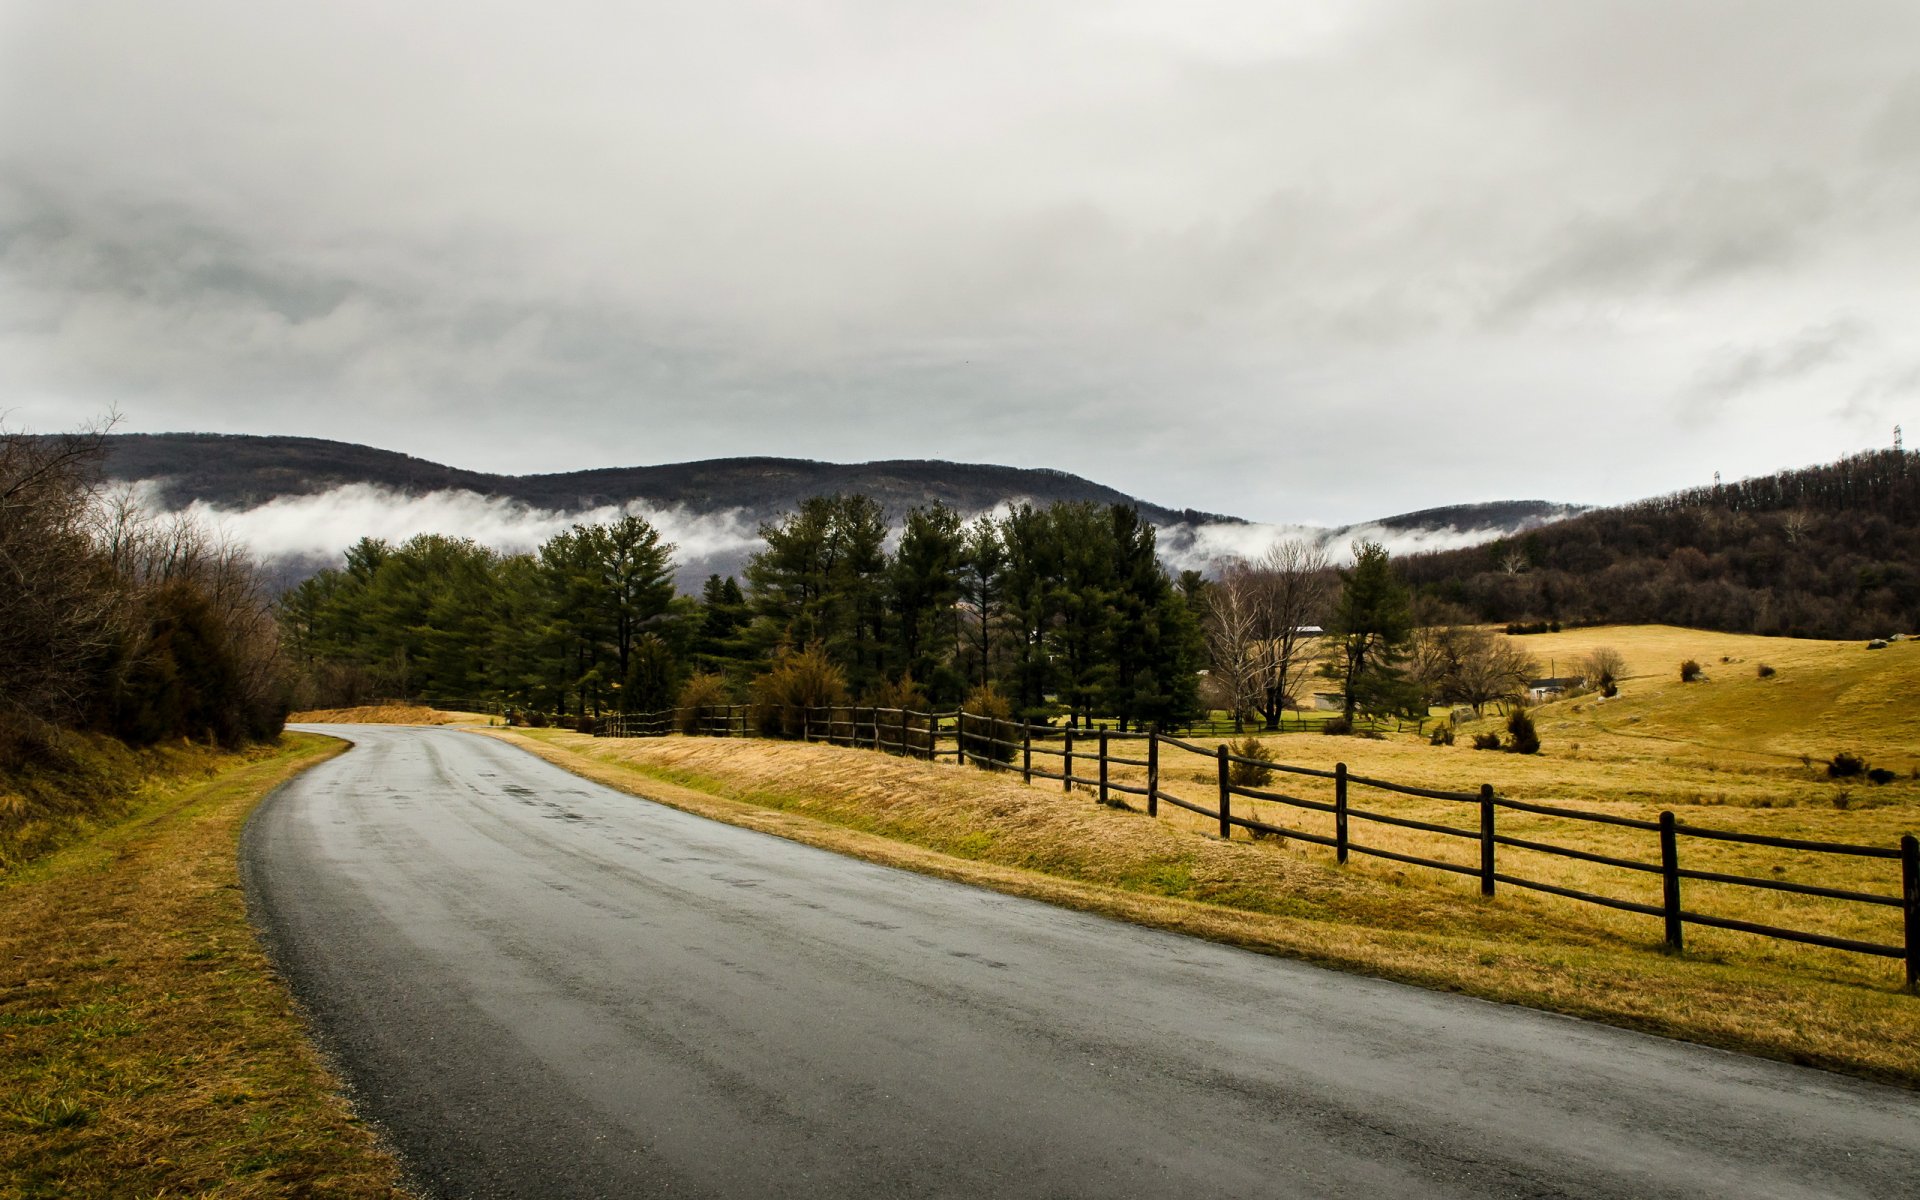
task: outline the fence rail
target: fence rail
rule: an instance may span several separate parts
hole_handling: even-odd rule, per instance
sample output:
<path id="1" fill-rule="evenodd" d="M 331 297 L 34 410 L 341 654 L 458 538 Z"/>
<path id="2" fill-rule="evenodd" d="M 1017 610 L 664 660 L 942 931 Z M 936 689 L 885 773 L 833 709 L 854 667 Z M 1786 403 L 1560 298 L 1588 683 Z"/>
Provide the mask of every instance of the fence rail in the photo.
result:
<path id="1" fill-rule="evenodd" d="M 1330 771 L 1238 755 L 1223 744 L 1213 749 L 1163 733 L 1034 725 L 960 710 L 941 712 L 855 705 L 756 709 L 743 704 L 601 717 L 595 734 L 610 737 L 647 737 L 678 733 L 712 736 L 784 736 L 898 754 L 933 762 L 945 760 L 1019 772 L 1023 781 L 1058 780 L 1064 793 L 1083 786 L 1108 805 L 1119 795 L 1143 797 L 1150 817 L 1164 804 L 1205 817 L 1227 838 L 1235 828 L 1330 847 L 1341 864 L 1355 853 L 1478 879 L 1480 893 L 1491 897 L 1501 884 L 1663 920 L 1664 946 L 1683 951 L 1688 924 L 1904 961 L 1906 989 L 1920 993 L 1920 845 L 1911 833 L 1891 847 L 1781 837 L 1683 824 L 1668 810 L 1652 821 L 1499 796 L 1490 783 L 1473 793 L 1420 787 L 1350 773 L 1343 762 Z M 1705 913 L 1684 906 L 1683 883 L 1690 881 L 1902 910 L 1902 943 L 1877 942 Z M 1855 859 L 1900 861 L 1899 893 L 1889 894 L 1681 866 L 1680 851 L 1688 838 Z M 1661 902 L 1648 904 L 1500 871 L 1500 847 L 1660 877 Z M 1658 861 L 1635 859 L 1500 832 L 1498 814 L 1502 810 L 1648 833 Z M 1475 862 L 1454 862 L 1354 840 L 1349 829 L 1355 820 L 1476 844 Z M 1204 756 L 1215 762 L 1212 807 L 1162 788 L 1162 748 Z M 1457 805 L 1475 819 L 1457 826 L 1353 806 L 1349 795 L 1357 788 Z M 1236 797 L 1333 816 L 1332 835 L 1273 823 L 1233 809 Z M 1319 800 L 1233 781 L 1235 767 L 1332 783 L 1331 799 Z M 1145 785 L 1114 779 L 1115 766 L 1146 770 Z M 1114 751 L 1144 745 L 1144 756 Z M 1056 763 L 1058 770 L 1034 764 L 1036 756 Z"/>

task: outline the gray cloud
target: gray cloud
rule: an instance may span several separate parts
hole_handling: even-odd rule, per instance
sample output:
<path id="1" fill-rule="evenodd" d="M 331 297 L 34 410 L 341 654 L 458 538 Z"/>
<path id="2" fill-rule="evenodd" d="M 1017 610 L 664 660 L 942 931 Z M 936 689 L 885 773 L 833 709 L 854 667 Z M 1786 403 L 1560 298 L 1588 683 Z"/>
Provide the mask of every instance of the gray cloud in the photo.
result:
<path id="1" fill-rule="evenodd" d="M 1060 466 L 1159 501 L 1283 521 L 1343 522 L 1397 510 L 1526 494 L 1599 502 L 1818 459 L 1878 440 L 1901 402 L 1844 403 L 1920 357 L 1920 280 L 1895 265 L 1920 259 L 1919 9 L 1903 2 L 1472 0 L 1462 3 L 896 6 L 863 2 L 501 6 L 20 1 L 0 8 L 0 348 L 18 421 L 55 428 L 118 406 L 132 429 L 198 428 L 347 437 L 478 468 L 520 471 L 763 452 L 843 459 L 924 456 Z M 1872 332 L 1815 362 L 1796 340 L 1843 317 Z"/>

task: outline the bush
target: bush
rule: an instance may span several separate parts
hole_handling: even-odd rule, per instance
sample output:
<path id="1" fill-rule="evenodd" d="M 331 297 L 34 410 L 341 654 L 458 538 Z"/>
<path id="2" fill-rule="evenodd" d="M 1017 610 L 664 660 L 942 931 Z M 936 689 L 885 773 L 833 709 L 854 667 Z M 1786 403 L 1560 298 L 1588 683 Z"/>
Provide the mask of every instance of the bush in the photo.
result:
<path id="1" fill-rule="evenodd" d="M 548 726 L 549 722 L 545 713 L 535 708 L 529 708 L 524 714 L 526 726 L 533 728 L 544 728 Z"/>
<path id="2" fill-rule="evenodd" d="M 1478 750 L 1499 750 L 1503 747 L 1499 733 L 1490 732 L 1476 733 L 1473 738 L 1473 749 Z"/>
<path id="3" fill-rule="evenodd" d="M 1860 757 L 1848 752 L 1839 752 L 1830 759 L 1827 765 L 1826 774 L 1831 778 L 1847 778 L 1860 776 L 1867 771 L 1869 765 Z"/>
<path id="4" fill-rule="evenodd" d="M 586 715 L 577 717 L 574 723 L 574 728 L 576 732 L 593 736 L 597 730 L 597 723 L 596 718 Z"/>
<path id="5" fill-rule="evenodd" d="M 1776 669 L 1765 663 L 1760 663 L 1757 668 L 1757 676 L 1760 678 L 1768 678 L 1773 677 L 1776 673 Z"/>
<path id="6" fill-rule="evenodd" d="M 1273 768 L 1265 763 L 1230 761 L 1228 775 L 1230 785 L 1237 787 L 1263 787 L 1273 779 Z M 1229 751 L 1231 755 L 1249 759 L 1264 759 L 1266 754 L 1264 745 L 1255 737 L 1246 736 L 1230 744 Z"/>
<path id="7" fill-rule="evenodd" d="M 730 689 L 724 676 L 716 673 L 702 673 L 691 676 L 681 689 L 676 699 L 677 714 L 682 732 L 689 735 L 704 733 L 714 728 L 718 714 L 714 711 L 730 703 Z"/>
<path id="8" fill-rule="evenodd" d="M 891 743 L 902 743 L 892 748 L 924 757 L 929 755 L 931 742 L 929 723 L 930 701 L 911 675 L 907 673 L 897 682 L 883 679 L 872 689 L 866 702 L 874 709 L 883 728 L 882 738 Z"/>
<path id="9" fill-rule="evenodd" d="M 1532 754 L 1539 752 L 1541 745 L 1533 721 L 1524 710 L 1515 708 L 1506 725 L 1511 739 L 1507 749 L 1513 753 Z"/>
<path id="10" fill-rule="evenodd" d="M 808 710 L 844 704 L 847 698 L 847 687 L 844 674 L 818 646 L 799 652 L 788 651 L 779 655 L 768 672 L 754 680 L 752 686 L 752 716 L 755 728 L 764 736 L 793 738 L 801 736 L 808 727 Z"/>
<path id="11" fill-rule="evenodd" d="M 1680 667 L 1680 676 L 1683 683 L 1690 683 L 1702 679 L 1702 667 L 1696 660 L 1688 659 L 1683 662 Z"/>
<path id="12" fill-rule="evenodd" d="M 962 707 L 968 718 L 963 742 L 966 756 L 974 765 L 989 768 L 1012 762 L 1018 731 L 1012 720 L 1011 702 L 990 683 L 973 689 L 967 696 Z"/>
<path id="13" fill-rule="evenodd" d="M 1324 722 L 1321 728 L 1321 734 L 1331 736 L 1341 736 L 1350 735 L 1353 731 L 1352 724 L 1343 717 L 1337 717 Z"/>
<path id="14" fill-rule="evenodd" d="M 1456 733 L 1453 723 L 1449 720 L 1436 725 L 1430 736 L 1430 744 L 1436 746 L 1452 746 L 1455 742 Z"/>
<path id="15" fill-rule="evenodd" d="M 1884 768 L 1874 767 L 1867 770 L 1867 778 L 1876 785 L 1883 785 L 1894 781 L 1897 777 L 1896 773 Z"/>

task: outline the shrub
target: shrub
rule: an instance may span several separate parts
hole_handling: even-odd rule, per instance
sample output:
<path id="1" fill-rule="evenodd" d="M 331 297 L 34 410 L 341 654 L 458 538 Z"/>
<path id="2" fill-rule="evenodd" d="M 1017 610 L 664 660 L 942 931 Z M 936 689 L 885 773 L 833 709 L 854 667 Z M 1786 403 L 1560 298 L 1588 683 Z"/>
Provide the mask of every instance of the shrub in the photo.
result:
<path id="1" fill-rule="evenodd" d="M 1883 785 L 1894 781 L 1897 777 L 1896 773 L 1884 768 L 1874 767 L 1867 771 L 1867 778 L 1876 785 Z"/>
<path id="2" fill-rule="evenodd" d="M 882 736 L 889 742 L 899 742 L 895 749 L 926 757 L 930 747 L 929 720 L 930 702 L 911 674 L 907 672 L 897 681 L 882 680 L 872 689 L 866 702 L 877 711 L 877 717 L 884 729 Z"/>
<path id="3" fill-rule="evenodd" d="M 1503 747 L 1499 733 L 1489 732 L 1474 734 L 1473 745 L 1474 750 L 1498 750 Z"/>
<path id="4" fill-rule="evenodd" d="M 548 719 L 544 712 L 536 708 L 529 708 L 524 714 L 526 725 L 533 728 L 544 728 L 548 726 Z"/>
<path id="5" fill-rule="evenodd" d="M 1762 663 L 1757 666 L 1757 676 L 1760 678 L 1768 678 L 1772 677 L 1776 674 L 1776 670 L 1768 664 Z"/>
<path id="6" fill-rule="evenodd" d="M 768 672 L 754 680 L 752 686 L 752 716 L 756 729 L 765 736 L 794 738 L 801 736 L 808 727 L 808 710 L 846 703 L 847 691 L 845 676 L 820 647 L 815 646 L 799 652 L 787 651 L 779 655 Z"/>
<path id="7" fill-rule="evenodd" d="M 1835 809 L 1846 810 L 1851 802 L 1851 792 L 1845 788 L 1839 788 L 1832 797 L 1832 804 Z"/>
<path id="8" fill-rule="evenodd" d="M 1352 724 L 1343 717 L 1337 717 L 1324 722 L 1321 728 L 1321 734 L 1331 736 L 1339 736 L 1350 735 L 1353 731 Z"/>
<path id="9" fill-rule="evenodd" d="M 700 673 L 690 677 L 682 687 L 676 699 L 677 714 L 681 730 L 685 734 L 706 733 L 714 727 L 714 719 L 719 715 L 714 711 L 730 703 L 730 689 L 724 676 L 716 673 Z"/>
<path id="10" fill-rule="evenodd" d="M 1682 682 L 1689 683 L 1697 681 L 1702 678 L 1702 667 L 1696 660 L 1688 659 L 1683 662 L 1680 667 L 1680 675 Z"/>
<path id="11" fill-rule="evenodd" d="M 581 715 L 575 719 L 574 728 L 576 732 L 593 736 L 597 731 L 597 721 L 593 716 Z"/>
<path id="12" fill-rule="evenodd" d="M 1230 761 L 1228 775 L 1230 784 L 1237 787 L 1263 787 L 1272 780 L 1273 768 L 1265 763 Z M 1246 736 L 1228 745 L 1230 754 L 1245 759 L 1265 759 L 1265 747 L 1256 737 Z"/>
<path id="13" fill-rule="evenodd" d="M 962 706 L 968 717 L 964 745 L 966 756 L 977 766 L 988 768 L 1011 762 L 1014 754 L 1018 731 L 1012 720 L 1011 702 L 991 684 L 975 687 L 967 696 Z"/>
<path id="14" fill-rule="evenodd" d="M 1539 751 L 1541 744 L 1532 720 L 1525 710 L 1516 708 L 1510 716 L 1507 725 L 1510 741 L 1507 749 L 1514 753 L 1533 754 Z"/>
<path id="15" fill-rule="evenodd" d="M 1830 759 L 1827 765 L 1826 773 L 1831 778 L 1847 778 L 1860 776 L 1867 771 L 1868 765 L 1860 756 L 1847 752 L 1839 752 Z"/>
<path id="16" fill-rule="evenodd" d="M 1455 742 L 1456 732 L 1453 724 L 1450 720 L 1441 722 L 1435 727 L 1430 736 L 1430 744 L 1436 746 L 1452 746 Z"/>

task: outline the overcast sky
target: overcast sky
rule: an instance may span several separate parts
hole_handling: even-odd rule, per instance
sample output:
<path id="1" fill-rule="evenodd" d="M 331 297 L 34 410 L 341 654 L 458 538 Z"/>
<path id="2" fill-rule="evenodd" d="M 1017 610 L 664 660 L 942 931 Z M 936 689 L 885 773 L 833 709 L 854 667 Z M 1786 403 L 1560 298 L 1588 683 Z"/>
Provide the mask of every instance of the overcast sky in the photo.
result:
<path id="1" fill-rule="evenodd" d="M 1518 496 L 1601 503 L 1827 459 L 1920 427 L 1920 4 L 1831 1 L 1400 3 L 706 0 L 696 4 L 0 0 L 0 404 L 8 427 L 57 430 L 117 407 L 126 431 L 197 430 L 337 436 L 479 469 L 524 472 L 767 453 L 838 460 L 923 457 L 1061 467 L 1153 500 L 1268 520 L 1344 522 L 1432 505 Z"/>

